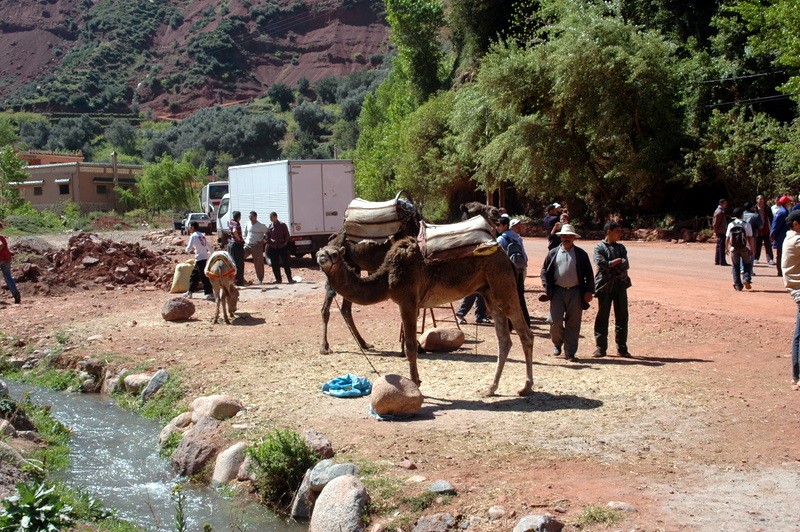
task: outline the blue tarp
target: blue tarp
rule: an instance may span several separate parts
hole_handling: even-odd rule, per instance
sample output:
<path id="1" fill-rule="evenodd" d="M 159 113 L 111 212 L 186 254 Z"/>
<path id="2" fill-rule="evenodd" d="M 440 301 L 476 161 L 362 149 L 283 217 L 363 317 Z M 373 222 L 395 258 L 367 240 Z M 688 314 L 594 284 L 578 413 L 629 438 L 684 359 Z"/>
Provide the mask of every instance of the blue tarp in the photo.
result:
<path id="1" fill-rule="evenodd" d="M 372 384 L 366 378 L 351 374 L 341 376 L 337 377 L 323 384 L 322 389 L 323 393 L 336 397 L 359 397 L 369 395 L 372 389 Z"/>

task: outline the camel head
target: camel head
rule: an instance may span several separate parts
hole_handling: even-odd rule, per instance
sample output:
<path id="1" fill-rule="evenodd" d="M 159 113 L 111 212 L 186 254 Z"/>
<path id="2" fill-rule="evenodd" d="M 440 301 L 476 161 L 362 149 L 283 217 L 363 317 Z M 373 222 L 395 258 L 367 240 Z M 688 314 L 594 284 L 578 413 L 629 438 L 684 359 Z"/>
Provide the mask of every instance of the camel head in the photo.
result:
<path id="1" fill-rule="evenodd" d="M 322 271 L 329 275 L 333 268 L 338 264 L 342 263 L 344 259 L 345 247 L 325 246 L 318 251 L 316 255 L 316 260 Z"/>
<path id="2" fill-rule="evenodd" d="M 497 227 L 500 221 L 501 214 L 499 208 L 492 206 L 483 204 L 479 202 L 468 202 L 460 206 L 460 210 L 465 213 L 470 218 L 477 215 L 482 215 L 492 227 Z"/>

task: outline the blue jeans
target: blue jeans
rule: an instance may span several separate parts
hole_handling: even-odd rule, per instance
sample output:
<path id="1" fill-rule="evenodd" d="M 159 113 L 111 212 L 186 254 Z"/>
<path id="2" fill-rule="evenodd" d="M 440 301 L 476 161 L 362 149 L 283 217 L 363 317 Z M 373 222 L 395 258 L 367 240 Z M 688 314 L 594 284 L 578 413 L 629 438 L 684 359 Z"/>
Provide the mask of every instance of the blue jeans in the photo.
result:
<path id="1" fill-rule="evenodd" d="M 0 271 L 2 271 L 4 279 L 8 287 L 8 288 L 15 300 L 19 298 L 20 294 L 16 286 L 11 273 L 11 261 L 0 261 Z"/>
<path id="2" fill-rule="evenodd" d="M 739 250 L 732 250 L 731 255 L 732 273 L 734 288 L 742 288 L 742 280 L 740 270 L 740 260 L 744 271 L 744 282 L 750 282 L 752 278 L 752 258 L 749 249 L 745 249 Z"/>
<path id="3" fill-rule="evenodd" d="M 797 310 L 796 324 L 791 346 L 792 350 L 792 378 L 796 380 L 800 379 L 800 305 L 798 305 Z"/>

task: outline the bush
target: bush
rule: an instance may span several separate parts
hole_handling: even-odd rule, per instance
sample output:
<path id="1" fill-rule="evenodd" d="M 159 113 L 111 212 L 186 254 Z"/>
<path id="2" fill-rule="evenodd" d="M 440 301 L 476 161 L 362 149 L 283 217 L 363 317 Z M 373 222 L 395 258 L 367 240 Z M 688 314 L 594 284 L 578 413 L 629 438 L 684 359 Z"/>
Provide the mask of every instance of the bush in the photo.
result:
<path id="1" fill-rule="evenodd" d="M 72 522 L 72 507 L 66 504 L 60 496 L 55 493 L 55 487 L 34 482 L 30 483 L 20 483 L 16 486 L 18 493 L 1 501 L 4 508 L 0 515 L 0 530 L 27 530 L 38 531 L 67 529 Z"/>
<path id="2" fill-rule="evenodd" d="M 252 461 L 253 468 L 256 474 L 255 486 L 257 491 L 266 503 L 281 511 L 285 511 L 291 503 L 292 496 L 299 486 L 307 470 L 315 465 L 317 459 L 313 452 L 309 449 L 304 440 L 296 431 L 276 429 L 260 441 L 247 449 L 247 453 Z"/>

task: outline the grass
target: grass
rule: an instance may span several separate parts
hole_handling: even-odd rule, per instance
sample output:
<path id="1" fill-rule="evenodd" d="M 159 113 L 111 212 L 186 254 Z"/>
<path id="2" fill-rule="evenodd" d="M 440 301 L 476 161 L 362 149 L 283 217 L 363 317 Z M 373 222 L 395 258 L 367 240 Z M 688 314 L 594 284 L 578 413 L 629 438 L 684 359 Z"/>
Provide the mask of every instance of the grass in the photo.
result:
<path id="1" fill-rule="evenodd" d="M 181 385 L 180 373 L 175 372 L 170 374 L 169 378 L 162 388 L 152 396 L 145 403 L 140 398 L 121 391 L 114 393 L 113 397 L 122 408 L 136 412 L 147 419 L 154 420 L 165 423 L 187 410 L 182 401 L 187 393 Z"/>
<path id="2" fill-rule="evenodd" d="M 69 463 L 69 446 L 70 432 L 68 428 L 53 418 L 48 407 L 40 406 L 32 403 L 27 395 L 17 403 L 35 425 L 38 433 L 46 443 L 46 447 L 35 449 L 27 458 L 40 467 L 43 471 L 34 468 L 29 472 L 36 476 L 41 476 L 42 472 L 47 473 L 65 468 Z"/>
<path id="3" fill-rule="evenodd" d="M 592 505 L 587 505 L 578 516 L 576 520 L 576 523 L 583 526 L 597 524 L 604 524 L 608 525 L 616 523 L 622 519 L 622 512 L 604 506 Z"/>

